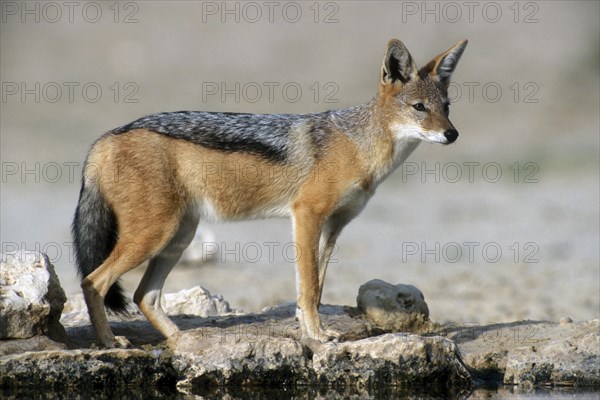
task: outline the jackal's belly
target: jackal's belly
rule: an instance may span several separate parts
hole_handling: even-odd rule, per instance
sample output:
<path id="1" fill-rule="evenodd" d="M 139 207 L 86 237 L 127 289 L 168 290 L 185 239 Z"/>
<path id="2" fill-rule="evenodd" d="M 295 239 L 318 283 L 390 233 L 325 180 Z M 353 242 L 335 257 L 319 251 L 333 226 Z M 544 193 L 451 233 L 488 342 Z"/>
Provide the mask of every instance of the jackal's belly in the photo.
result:
<path id="1" fill-rule="evenodd" d="M 284 218 L 290 216 L 290 206 L 286 203 L 263 204 L 249 203 L 218 203 L 209 198 L 205 198 L 196 201 L 194 206 L 199 214 L 201 221 L 212 222 L 221 222 L 269 218 Z"/>

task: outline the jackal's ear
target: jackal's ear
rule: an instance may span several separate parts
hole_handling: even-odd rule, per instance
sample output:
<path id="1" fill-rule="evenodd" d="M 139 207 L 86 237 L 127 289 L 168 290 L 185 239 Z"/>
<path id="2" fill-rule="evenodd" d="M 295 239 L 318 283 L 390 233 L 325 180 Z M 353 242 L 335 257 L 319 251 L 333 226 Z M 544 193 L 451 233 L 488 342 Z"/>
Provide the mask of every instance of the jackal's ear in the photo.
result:
<path id="1" fill-rule="evenodd" d="M 419 75 L 423 78 L 427 76 L 438 81 L 447 89 L 450 83 L 450 79 L 467 45 L 467 39 L 460 41 L 446 51 L 438 55 L 419 71 Z"/>
<path id="2" fill-rule="evenodd" d="M 381 80 L 382 83 L 387 84 L 393 84 L 399 81 L 405 83 L 411 80 L 418 78 L 418 70 L 408 50 L 400 40 L 395 39 L 391 39 L 388 43 L 387 51 L 383 61 Z"/>

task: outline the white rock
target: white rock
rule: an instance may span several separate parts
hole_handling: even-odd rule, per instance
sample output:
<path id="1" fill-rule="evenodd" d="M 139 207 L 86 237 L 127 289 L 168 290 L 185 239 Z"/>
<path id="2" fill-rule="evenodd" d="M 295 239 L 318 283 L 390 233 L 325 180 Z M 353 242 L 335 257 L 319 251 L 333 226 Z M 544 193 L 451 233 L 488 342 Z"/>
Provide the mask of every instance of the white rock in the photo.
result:
<path id="1" fill-rule="evenodd" d="M 233 314 L 239 314 L 239 312 L 230 308 L 229 303 L 223 299 L 221 295 L 211 295 L 209 291 L 199 286 L 198 286 L 176 292 L 164 294 L 162 298 L 161 305 L 167 315 L 173 316 L 182 314 L 203 317 L 215 316 Z M 85 325 L 90 323 L 86 305 L 82 294 L 77 294 L 70 297 L 65 306 L 65 314 L 63 314 L 61 320 L 62 324 L 68 327 Z M 132 308 L 132 314 L 137 319 L 141 314 L 134 305 Z M 122 320 L 122 316 L 115 318 Z M 112 320 L 115 317 L 110 316 Z"/>
<path id="2" fill-rule="evenodd" d="M 45 254 L 36 252 L 21 251 L 17 253 L 0 255 L 0 339 L 23 339 L 43 334 L 48 335 L 59 340 L 64 339 L 64 330 L 58 321 L 62 312 L 66 297 L 52 265 Z"/>
<path id="3" fill-rule="evenodd" d="M 235 312 L 230 307 L 228 302 L 224 300 L 222 296 L 218 295 L 211 295 L 209 291 L 199 286 L 179 291 L 179 292 L 164 294 L 162 304 L 165 311 L 168 315 L 178 315 L 182 314 L 193 315 L 202 317 L 215 316 L 229 314 Z"/>

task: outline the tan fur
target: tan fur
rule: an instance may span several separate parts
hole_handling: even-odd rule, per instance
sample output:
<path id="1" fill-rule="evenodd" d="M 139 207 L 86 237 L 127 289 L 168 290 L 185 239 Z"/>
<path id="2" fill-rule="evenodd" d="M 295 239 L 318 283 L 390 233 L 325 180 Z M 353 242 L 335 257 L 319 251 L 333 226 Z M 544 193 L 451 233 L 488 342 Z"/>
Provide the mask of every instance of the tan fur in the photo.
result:
<path id="1" fill-rule="evenodd" d="M 167 139 L 170 143 L 172 153 L 178 157 L 177 166 L 178 179 L 184 182 L 183 186 L 190 195 L 191 199 L 200 201 L 207 199 L 213 204 L 220 215 L 225 219 L 236 220 L 260 215 L 263 208 L 284 206 L 295 193 L 299 184 L 307 173 L 301 169 L 293 170 L 281 165 L 275 164 L 254 155 L 238 153 L 225 153 L 215 150 L 206 149 L 199 146 L 191 146 L 185 142 L 172 139 Z"/>

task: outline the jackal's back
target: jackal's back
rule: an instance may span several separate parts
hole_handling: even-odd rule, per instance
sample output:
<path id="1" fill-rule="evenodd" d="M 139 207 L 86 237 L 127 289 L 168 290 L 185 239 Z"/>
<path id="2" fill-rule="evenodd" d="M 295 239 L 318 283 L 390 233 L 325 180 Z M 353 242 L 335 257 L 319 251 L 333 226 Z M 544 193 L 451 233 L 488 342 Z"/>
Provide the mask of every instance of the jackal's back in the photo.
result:
<path id="1" fill-rule="evenodd" d="M 180 111 L 152 114 L 115 129 L 109 133 L 118 135 L 137 129 L 144 129 L 171 137 L 188 141 L 211 149 L 229 152 L 242 152 L 255 154 L 276 162 L 283 162 L 287 161 L 290 149 L 290 133 L 297 127 L 308 124 L 305 134 L 316 144 L 323 139 L 324 131 L 323 126 L 326 122 L 326 114 L 257 114 L 191 111 Z"/>

